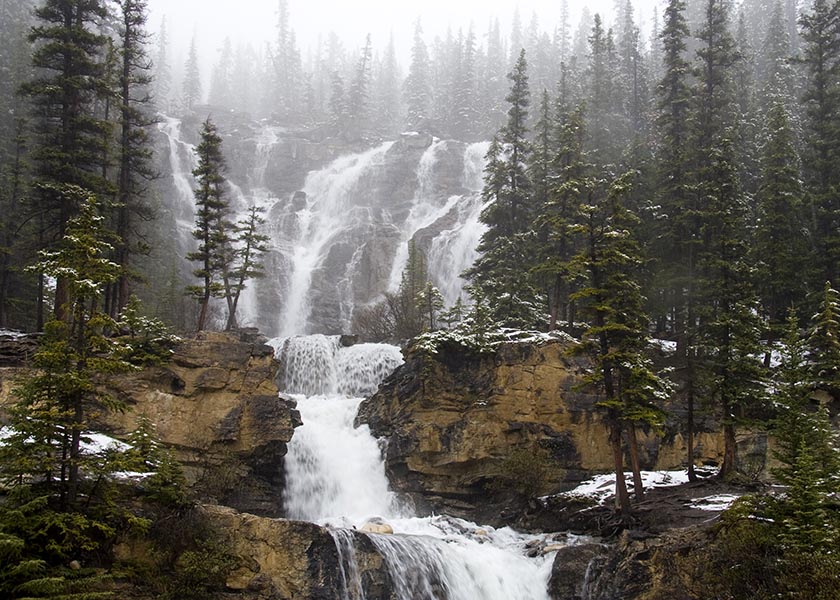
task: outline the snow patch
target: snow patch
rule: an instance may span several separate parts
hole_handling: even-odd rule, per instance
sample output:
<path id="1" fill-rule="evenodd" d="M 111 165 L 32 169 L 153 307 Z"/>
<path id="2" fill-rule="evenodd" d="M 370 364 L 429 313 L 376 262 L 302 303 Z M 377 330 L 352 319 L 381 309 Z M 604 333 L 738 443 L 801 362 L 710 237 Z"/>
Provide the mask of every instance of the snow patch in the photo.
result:
<path id="1" fill-rule="evenodd" d="M 591 479 L 585 481 L 572 490 L 558 495 L 562 496 L 591 498 L 601 504 L 614 497 L 615 489 L 615 473 L 597 475 Z M 689 482 L 687 470 L 677 471 L 641 471 L 643 485 L 645 489 L 677 486 Z M 632 472 L 625 472 L 624 476 L 629 492 L 633 491 Z M 711 472 L 697 469 L 698 474 L 705 476 L 711 475 Z"/>
<path id="2" fill-rule="evenodd" d="M 690 508 L 702 510 L 706 511 L 721 512 L 728 509 L 740 496 L 731 494 L 721 494 L 696 499 L 690 504 Z"/>
<path id="3" fill-rule="evenodd" d="M 0 329 L 0 337 L 3 337 L 15 339 L 19 339 L 24 337 L 28 334 L 18 331 L 5 329 Z"/>

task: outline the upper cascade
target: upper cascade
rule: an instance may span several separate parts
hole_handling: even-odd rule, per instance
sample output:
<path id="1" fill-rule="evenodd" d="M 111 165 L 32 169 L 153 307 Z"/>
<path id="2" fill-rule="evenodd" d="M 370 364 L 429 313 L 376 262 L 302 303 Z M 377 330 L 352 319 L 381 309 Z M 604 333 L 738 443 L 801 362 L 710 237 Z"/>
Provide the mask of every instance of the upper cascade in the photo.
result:
<path id="1" fill-rule="evenodd" d="M 385 378 L 404 362 L 399 347 L 383 344 L 359 344 L 343 347 L 340 336 L 315 335 L 273 339 L 271 344 L 276 348 L 277 356 L 281 363 L 280 386 L 284 392 L 308 396 L 325 395 L 336 395 L 348 397 L 364 397 L 373 394 Z"/>
<path id="2" fill-rule="evenodd" d="M 268 250 L 263 258 L 265 277 L 248 283 L 240 305 L 239 323 L 256 327 L 273 337 L 312 333 L 336 334 L 352 330 L 358 310 L 381 300 L 384 293 L 398 288 L 408 257 L 409 241 L 426 257 L 430 279 L 442 293 L 448 306 L 454 304 L 464 291 L 460 274 L 474 263 L 477 245 L 486 227 L 479 219 L 484 204 L 480 192 L 488 142 L 468 144 L 454 140 L 400 138 L 363 151 L 299 138 L 293 132 L 264 123 L 221 122 L 220 129 L 237 132 L 226 139 L 224 149 L 228 162 L 227 191 L 235 221 L 254 205 L 266 208 L 264 234 L 269 236 Z M 195 146 L 190 127 L 175 118 L 165 117 L 160 124 L 162 167 L 170 185 L 163 195 L 171 200 L 167 208 L 177 224 L 178 252 L 183 256 L 194 248 L 193 230 Z"/>

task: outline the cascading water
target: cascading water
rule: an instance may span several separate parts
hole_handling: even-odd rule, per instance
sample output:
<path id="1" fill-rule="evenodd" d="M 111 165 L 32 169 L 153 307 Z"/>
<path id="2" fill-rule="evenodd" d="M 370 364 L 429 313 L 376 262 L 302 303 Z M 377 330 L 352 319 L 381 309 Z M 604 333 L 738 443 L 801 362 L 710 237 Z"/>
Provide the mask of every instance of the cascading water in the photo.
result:
<path id="1" fill-rule="evenodd" d="M 290 273 L 287 294 L 281 314 L 279 331 L 282 337 L 306 331 L 311 307 L 310 291 L 313 274 L 328 256 L 325 251 L 336 237 L 353 225 L 355 221 L 350 200 L 361 180 L 374 163 L 381 162 L 393 142 L 388 142 L 361 155 L 351 155 L 336 160 L 328 168 L 310 173 L 304 187 L 308 200 L 307 206 L 297 212 L 297 238 L 286 246 L 292 251 L 289 257 Z"/>
<path id="2" fill-rule="evenodd" d="M 463 179 L 464 186 L 473 194 L 462 196 L 456 206 L 457 216 L 452 227 L 442 230 L 432 241 L 427 257 L 429 273 L 435 279 L 447 305 L 453 305 L 462 295 L 464 281 L 458 276 L 474 263 L 477 256 L 476 248 L 487 227 L 479 218 L 485 205 L 480 193 L 483 185 L 483 171 L 489 143 L 481 142 L 468 145 L 465 151 Z"/>
<path id="3" fill-rule="evenodd" d="M 350 528 L 357 528 L 372 519 L 381 518 L 395 530 L 394 534 L 365 533 L 385 561 L 395 600 L 548 600 L 547 585 L 552 556 L 525 557 L 525 545 L 536 536 L 523 536 L 507 528 L 496 530 L 446 516 L 415 518 L 389 489 L 381 449 L 365 424 L 355 429 L 353 423 L 362 396 L 375 392 L 380 382 L 403 361 L 398 348 L 379 344 L 362 344 L 344 348 L 337 337 L 317 335 L 276 340 L 285 390 L 295 395 L 304 425 L 296 430 L 286 457 L 286 492 L 284 498 L 288 516 L 328 525 L 336 542 L 344 590 L 339 591 L 341 599 L 364 599 L 364 591 Z"/>

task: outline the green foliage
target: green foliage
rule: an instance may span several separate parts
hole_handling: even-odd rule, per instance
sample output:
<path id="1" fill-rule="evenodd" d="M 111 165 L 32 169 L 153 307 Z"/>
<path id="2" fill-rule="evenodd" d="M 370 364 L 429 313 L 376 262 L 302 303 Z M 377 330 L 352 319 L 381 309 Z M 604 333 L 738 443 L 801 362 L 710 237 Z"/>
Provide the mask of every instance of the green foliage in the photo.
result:
<path id="1" fill-rule="evenodd" d="M 179 556 L 173 580 L 168 591 L 163 597 L 172 600 L 203 600 L 216 597 L 225 590 L 225 584 L 228 576 L 237 563 L 232 555 L 228 553 L 223 544 L 217 540 L 208 540 L 199 544 L 198 549 L 186 551 Z"/>
<path id="2" fill-rule="evenodd" d="M 755 598 L 788 598 L 796 600 L 836 600 L 840 595 L 840 560 L 836 553 L 836 544 L 828 550 L 822 547 L 792 546 L 785 543 L 784 527 L 776 518 L 778 507 L 786 501 L 768 497 L 746 497 L 741 499 L 722 515 L 720 523 L 715 527 L 710 545 L 695 558 L 700 596 L 737 600 L 751 600 Z"/>
<path id="3" fill-rule="evenodd" d="M 133 365 L 160 365 L 171 357 L 174 346 L 181 340 L 171 332 L 164 322 L 159 319 L 143 315 L 140 301 L 136 296 L 131 295 L 116 324 L 118 331 L 126 333 L 128 338 L 122 340 L 125 346 L 124 359 Z"/>
<path id="4" fill-rule="evenodd" d="M 816 387 L 829 391 L 835 397 L 840 397 L 840 294 L 832 287 L 830 283 L 826 282 L 820 304 L 818 313 L 813 317 L 811 329 L 809 330 L 806 345 L 808 352 L 808 362 L 810 379 Z"/>
<path id="5" fill-rule="evenodd" d="M 197 251 L 188 254 L 186 259 L 199 263 L 199 267 L 193 271 L 194 276 L 202 280 L 202 285 L 188 287 L 188 292 L 199 301 L 201 309 L 196 330 L 202 331 L 205 326 L 211 297 L 225 297 L 225 290 L 222 280 L 222 274 L 228 271 L 232 260 L 231 245 L 231 225 L 228 221 L 229 205 L 224 191 L 225 181 L 223 174 L 225 164 L 221 147 L 222 141 L 215 124 L 208 118 L 203 124 L 200 134 L 201 140 L 197 148 L 198 164 L 193 173 L 197 183 L 195 192 L 196 206 L 196 226 L 192 235 L 199 243 Z"/>
<path id="6" fill-rule="evenodd" d="M 540 447 L 534 448 L 522 448 L 513 451 L 501 461 L 491 487 L 499 491 L 511 490 L 526 499 L 531 500 L 548 491 L 548 485 L 557 480 L 562 474 L 561 470 L 555 463 L 547 449 Z"/>

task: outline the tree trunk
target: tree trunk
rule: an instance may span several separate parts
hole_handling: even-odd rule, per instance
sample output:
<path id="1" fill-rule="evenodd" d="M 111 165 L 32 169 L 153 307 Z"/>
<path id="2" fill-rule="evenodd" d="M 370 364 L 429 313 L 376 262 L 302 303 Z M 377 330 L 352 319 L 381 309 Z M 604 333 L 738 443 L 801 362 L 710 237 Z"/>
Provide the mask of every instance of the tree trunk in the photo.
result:
<path id="1" fill-rule="evenodd" d="M 694 458 L 694 400 L 695 402 L 693 380 L 689 379 L 687 394 L 687 464 L 688 480 L 691 482 L 697 481 L 697 476 L 695 471 Z"/>
<path id="2" fill-rule="evenodd" d="M 724 432 L 724 456 L 722 465 L 719 476 L 724 479 L 736 472 L 736 443 L 735 426 L 731 423 L 726 423 L 723 428 Z"/>
<path id="3" fill-rule="evenodd" d="M 623 470 L 623 456 L 621 444 L 621 427 L 620 422 L 616 419 L 610 419 L 610 423 L 609 438 L 614 460 L 614 466 L 616 478 L 616 507 L 624 517 L 631 513 L 631 507 Z"/>
<path id="4" fill-rule="evenodd" d="M 634 486 L 634 494 L 636 502 L 640 502 L 644 500 L 644 492 L 640 466 L 638 447 L 638 442 L 636 432 L 636 425 L 631 422 L 626 424 L 626 428 L 628 439 L 628 443 Z"/>

